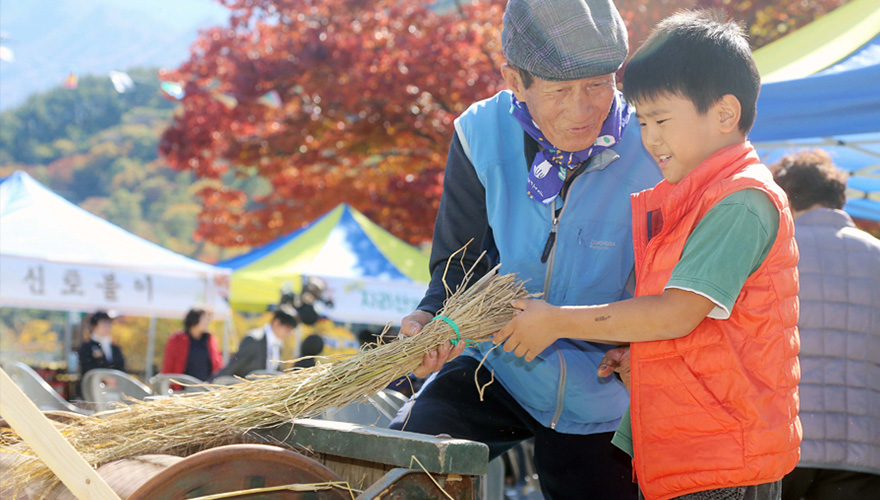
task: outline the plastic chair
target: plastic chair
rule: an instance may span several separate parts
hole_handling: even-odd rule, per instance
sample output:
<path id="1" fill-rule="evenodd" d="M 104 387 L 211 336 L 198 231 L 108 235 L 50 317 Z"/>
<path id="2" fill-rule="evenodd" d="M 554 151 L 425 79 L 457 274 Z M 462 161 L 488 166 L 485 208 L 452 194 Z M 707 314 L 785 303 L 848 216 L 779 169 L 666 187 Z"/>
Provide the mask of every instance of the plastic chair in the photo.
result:
<path id="1" fill-rule="evenodd" d="M 86 415 L 92 413 L 87 410 L 77 407 L 64 399 L 38 374 L 30 366 L 18 361 L 3 361 L 2 367 L 16 384 L 35 404 L 42 411 L 55 410 L 71 412 Z"/>
<path id="2" fill-rule="evenodd" d="M 391 389 L 387 388 L 380 391 L 383 393 L 397 406 L 395 413 L 405 404 L 409 401 L 409 397 L 406 396 L 398 391 Z"/>
<path id="3" fill-rule="evenodd" d="M 153 394 L 151 388 L 132 376 L 121 371 L 112 369 L 96 368 L 85 373 L 82 380 L 82 393 L 86 400 L 98 404 L 100 410 L 111 407 L 116 403 L 128 403 L 124 396 L 140 400 Z M 106 384 L 110 380 L 114 380 L 116 384 Z"/>
<path id="4" fill-rule="evenodd" d="M 331 421 L 344 422 L 366 426 L 372 426 L 386 428 L 390 425 L 393 414 L 389 417 L 387 413 L 379 410 L 376 405 L 367 402 L 349 404 L 341 407 L 332 409 L 322 414 L 320 418 Z"/>
<path id="5" fill-rule="evenodd" d="M 276 376 L 285 374 L 281 371 L 273 370 L 259 369 L 261 370 L 255 370 L 249 373 L 244 377 L 249 380 L 255 378 L 263 378 L 269 376 Z"/>
<path id="6" fill-rule="evenodd" d="M 323 419 L 327 420 L 352 423 L 362 425 L 387 428 L 399 410 L 409 399 L 392 389 L 383 389 L 373 396 L 368 398 L 365 402 L 355 403 L 327 411 L 322 415 Z"/>
<path id="7" fill-rule="evenodd" d="M 152 377 L 149 382 L 153 392 L 157 395 L 172 395 L 176 393 L 182 393 L 205 392 L 210 390 L 211 388 L 203 385 L 205 382 L 195 377 L 185 374 L 174 374 L 162 373 Z M 172 385 L 181 385 L 181 388 L 176 390 L 172 388 Z"/>
<path id="8" fill-rule="evenodd" d="M 242 382 L 242 379 L 231 375 L 221 375 L 214 378 L 210 383 L 216 385 L 233 385 Z"/>

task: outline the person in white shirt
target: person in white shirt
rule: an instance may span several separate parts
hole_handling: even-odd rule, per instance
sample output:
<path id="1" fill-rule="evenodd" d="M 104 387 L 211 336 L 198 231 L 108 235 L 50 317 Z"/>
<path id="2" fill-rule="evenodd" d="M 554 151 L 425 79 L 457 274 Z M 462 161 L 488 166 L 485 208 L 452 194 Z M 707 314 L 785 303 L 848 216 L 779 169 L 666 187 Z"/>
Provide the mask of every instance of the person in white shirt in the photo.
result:
<path id="1" fill-rule="evenodd" d="M 233 375 L 243 377 L 256 370 L 278 370 L 280 366 L 281 354 L 281 348 L 285 339 L 291 335 L 298 323 L 296 310 L 288 304 L 282 304 L 277 307 L 274 313 L 272 321 L 260 328 L 251 331 L 243 338 L 238 351 L 229 362 L 216 376 L 227 375 Z"/>
<path id="2" fill-rule="evenodd" d="M 96 368 L 107 368 L 125 371 L 125 359 L 120 347 L 112 341 L 112 331 L 113 317 L 104 311 L 97 311 L 89 318 L 89 338 L 83 342 L 78 351 L 80 379 L 89 371 Z"/>

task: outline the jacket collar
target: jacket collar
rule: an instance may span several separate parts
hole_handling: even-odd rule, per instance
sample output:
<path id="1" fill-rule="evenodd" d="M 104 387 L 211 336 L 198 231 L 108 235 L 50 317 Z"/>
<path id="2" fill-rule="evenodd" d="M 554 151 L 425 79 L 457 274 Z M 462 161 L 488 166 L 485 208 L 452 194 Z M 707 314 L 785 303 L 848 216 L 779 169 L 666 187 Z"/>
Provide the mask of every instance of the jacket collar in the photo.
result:
<path id="1" fill-rule="evenodd" d="M 663 214 L 670 214 L 674 207 L 685 205 L 696 196 L 703 192 L 711 184 L 719 180 L 731 177 L 737 172 L 750 165 L 760 164 L 760 160 L 750 142 L 745 142 L 720 149 L 708 158 L 676 184 L 663 180 L 652 189 L 647 200 L 647 208 L 649 212 L 662 208 Z"/>

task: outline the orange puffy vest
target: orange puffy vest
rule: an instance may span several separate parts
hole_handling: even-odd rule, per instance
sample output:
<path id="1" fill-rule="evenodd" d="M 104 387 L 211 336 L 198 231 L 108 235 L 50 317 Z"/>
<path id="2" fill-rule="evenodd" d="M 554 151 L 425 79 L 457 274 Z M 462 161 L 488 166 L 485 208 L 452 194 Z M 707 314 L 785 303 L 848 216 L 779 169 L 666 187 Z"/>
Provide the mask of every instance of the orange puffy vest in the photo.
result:
<path id="1" fill-rule="evenodd" d="M 692 333 L 674 340 L 633 343 L 631 349 L 631 405 L 635 474 L 647 500 L 663 500 L 703 490 L 774 482 L 790 472 L 799 461 L 802 432 L 798 417 L 799 339 L 797 330 L 798 312 L 797 250 L 786 194 L 776 185 L 749 143 L 722 148 L 675 185 L 662 180 L 657 187 L 632 195 L 634 241 L 637 285 L 636 296 L 661 294 L 681 256 L 687 238 L 706 213 L 725 196 L 748 187 L 764 191 L 780 212 L 778 235 L 763 263 L 746 281 L 727 320 L 704 319 Z"/>

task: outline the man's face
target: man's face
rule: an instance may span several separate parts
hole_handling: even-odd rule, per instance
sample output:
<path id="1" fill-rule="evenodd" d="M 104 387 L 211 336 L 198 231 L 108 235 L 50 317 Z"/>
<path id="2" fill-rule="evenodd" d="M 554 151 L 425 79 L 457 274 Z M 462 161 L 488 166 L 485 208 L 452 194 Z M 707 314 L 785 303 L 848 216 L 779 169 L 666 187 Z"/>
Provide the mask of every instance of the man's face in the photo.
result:
<path id="1" fill-rule="evenodd" d="M 276 337 L 282 340 L 286 339 L 294 331 L 294 327 L 283 324 L 277 320 L 273 320 L 272 326 L 272 330 Z"/>
<path id="2" fill-rule="evenodd" d="M 92 336 L 96 339 L 107 339 L 111 338 L 112 332 L 112 320 L 99 320 L 95 326 L 92 331 Z"/>
<path id="3" fill-rule="evenodd" d="M 613 74 L 578 80 L 558 82 L 547 81 L 534 77 L 531 86 L 526 89 L 518 72 L 512 67 L 505 65 L 502 69 L 504 79 L 519 101 L 526 103 L 533 119 L 545 136 L 555 147 L 564 151 L 575 152 L 589 148 L 594 144 L 611 107 L 615 88 L 615 78 Z"/>

